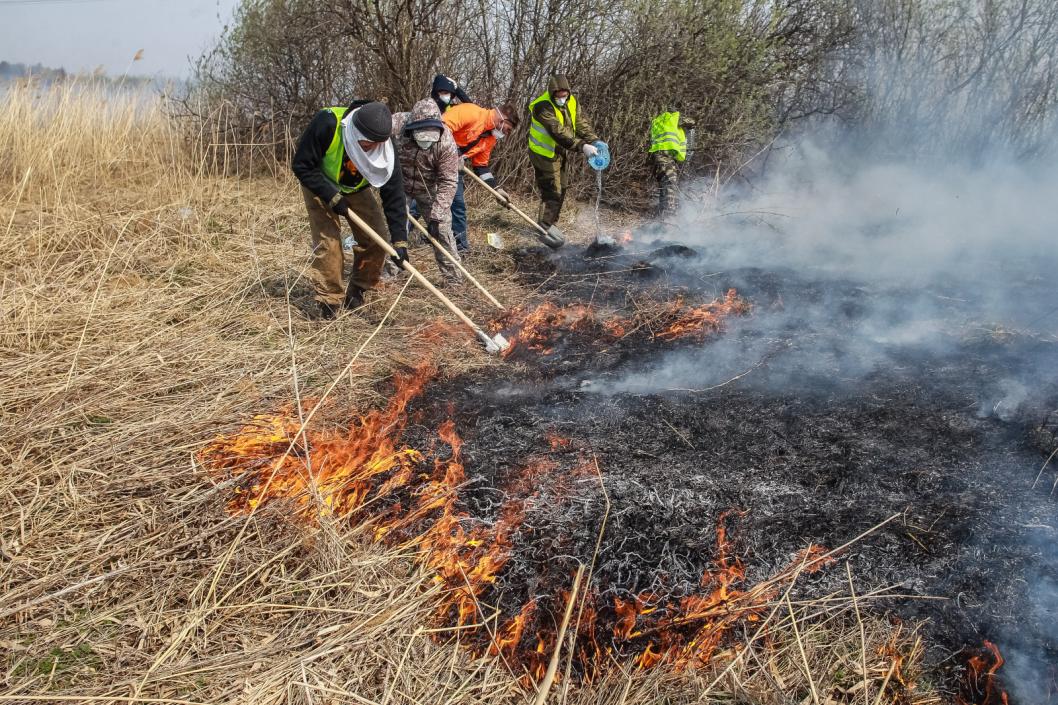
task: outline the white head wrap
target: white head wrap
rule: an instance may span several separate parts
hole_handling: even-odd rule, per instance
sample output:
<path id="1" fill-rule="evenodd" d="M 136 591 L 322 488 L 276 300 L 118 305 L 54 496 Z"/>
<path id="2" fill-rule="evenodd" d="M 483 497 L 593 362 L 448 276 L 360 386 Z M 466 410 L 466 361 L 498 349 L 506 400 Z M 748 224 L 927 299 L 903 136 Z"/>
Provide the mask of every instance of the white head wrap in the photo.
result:
<path id="1" fill-rule="evenodd" d="M 352 118 L 359 108 L 345 114 L 341 124 L 342 134 L 345 151 L 361 175 L 374 187 L 380 187 L 388 181 L 392 174 L 395 162 L 392 141 L 388 139 L 377 147 L 369 151 L 365 151 L 359 144 L 359 140 L 369 140 L 356 127 Z"/>

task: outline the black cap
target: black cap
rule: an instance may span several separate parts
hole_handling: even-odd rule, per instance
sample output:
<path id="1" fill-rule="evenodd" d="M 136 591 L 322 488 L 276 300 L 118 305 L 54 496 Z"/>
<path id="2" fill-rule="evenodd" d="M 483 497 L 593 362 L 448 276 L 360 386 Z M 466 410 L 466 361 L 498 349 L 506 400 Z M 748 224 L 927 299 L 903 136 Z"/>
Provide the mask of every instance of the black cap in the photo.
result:
<path id="1" fill-rule="evenodd" d="M 354 124 L 367 140 L 374 142 L 382 142 L 390 138 L 392 130 L 392 117 L 391 112 L 385 104 L 378 102 L 370 102 L 357 109 L 353 117 Z"/>

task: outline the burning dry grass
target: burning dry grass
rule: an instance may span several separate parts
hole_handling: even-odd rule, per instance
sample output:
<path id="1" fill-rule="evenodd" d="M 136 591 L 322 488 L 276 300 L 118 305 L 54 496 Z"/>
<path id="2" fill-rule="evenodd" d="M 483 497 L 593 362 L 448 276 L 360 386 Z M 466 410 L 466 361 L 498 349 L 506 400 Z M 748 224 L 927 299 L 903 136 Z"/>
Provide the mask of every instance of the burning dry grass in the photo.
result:
<path id="1" fill-rule="evenodd" d="M 562 307 L 548 301 L 537 305 L 521 306 L 510 311 L 492 324 L 493 332 L 502 331 L 512 344 L 504 354 L 509 357 L 522 353 L 548 355 L 555 354 L 559 338 L 569 333 L 592 337 L 597 344 L 610 345 L 629 339 L 633 341 L 671 341 L 683 339 L 702 340 L 723 331 L 726 317 L 746 315 L 752 306 L 731 289 L 721 298 L 700 305 L 689 305 L 682 298 L 638 307 L 633 317 L 606 313 L 586 304 L 568 304 Z"/>
<path id="2" fill-rule="evenodd" d="M 431 566 L 416 563 L 413 546 L 379 547 L 368 532 L 330 512 L 309 523 L 294 520 L 299 494 L 248 514 L 228 512 L 237 483 L 212 479 L 195 461 L 195 453 L 220 430 L 236 428 L 255 413 L 287 404 L 300 425 L 308 397 L 330 396 L 312 425 L 323 428 L 345 409 L 379 406 L 376 383 L 434 351 L 444 373 L 494 363 L 465 335 L 428 336 L 438 311 L 414 286 L 384 291 L 365 317 L 347 316 L 326 327 L 305 321 L 307 251 L 299 197 L 286 175 L 239 180 L 207 175 L 224 157 L 176 132 L 152 104 L 70 87 L 46 91 L 21 86 L 8 93 L 0 119 L 0 246 L 3 259 L 0 412 L 2 426 L 0 647 L 4 702 L 308 703 L 503 703 L 524 701 L 533 692 L 497 658 L 470 659 L 462 629 L 438 629 L 433 618 L 446 598 Z M 706 668 L 676 674 L 663 668 L 644 673 L 617 662 L 589 687 L 574 688 L 566 678 L 554 690 L 570 703 L 671 703 L 739 698 L 747 702 L 907 702 L 919 652 L 913 634 L 873 618 L 855 619 L 857 603 L 837 596 L 809 604 L 777 604 L 753 648 L 723 651 Z M 522 297 L 499 265 L 477 268 L 502 301 Z M 479 305 L 468 293 L 459 302 Z"/>

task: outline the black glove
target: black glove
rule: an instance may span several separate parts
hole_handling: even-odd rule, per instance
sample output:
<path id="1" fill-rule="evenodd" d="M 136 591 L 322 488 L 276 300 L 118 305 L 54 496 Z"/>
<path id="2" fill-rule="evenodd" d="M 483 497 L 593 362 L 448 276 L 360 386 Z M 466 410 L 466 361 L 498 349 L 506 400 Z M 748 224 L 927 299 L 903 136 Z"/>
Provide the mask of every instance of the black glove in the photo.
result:
<path id="1" fill-rule="evenodd" d="M 509 209 L 511 205 L 509 194 L 505 190 L 501 188 L 495 189 L 497 199 L 501 205 Z"/>
<path id="2" fill-rule="evenodd" d="M 435 220 L 429 220 L 427 226 L 427 231 L 430 236 L 436 240 L 440 241 L 441 236 L 440 233 L 440 226 L 439 221 Z"/>
<path id="3" fill-rule="evenodd" d="M 396 256 L 391 256 L 391 259 L 398 268 L 403 268 L 403 263 L 408 261 L 407 241 L 400 241 L 398 242 L 393 242 L 392 245 L 396 252 Z"/>
<path id="4" fill-rule="evenodd" d="M 333 212 L 340 216 L 346 216 L 349 209 L 348 205 L 340 193 L 331 199 L 330 206 Z"/>

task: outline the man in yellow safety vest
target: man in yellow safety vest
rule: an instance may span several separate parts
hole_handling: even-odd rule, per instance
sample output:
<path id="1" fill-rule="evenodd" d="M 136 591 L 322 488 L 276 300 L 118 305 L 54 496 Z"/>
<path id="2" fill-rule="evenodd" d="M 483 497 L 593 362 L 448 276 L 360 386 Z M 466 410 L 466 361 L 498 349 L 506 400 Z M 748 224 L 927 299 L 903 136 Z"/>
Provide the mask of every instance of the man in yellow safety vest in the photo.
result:
<path id="1" fill-rule="evenodd" d="M 380 235 L 388 224 L 391 243 L 397 253 L 397 266 L 407 259 L 407 219 L 404 189 L 391 138 L 392 118 L 389 108 L 380 102 L 356 101 L 347 107 L 330 107 L 319 111 L 301 136 L 292 160 L 292 170 L 300 182 L 308 213 L 314 254 L 310 275 L 319 307 L 319 318 L 334 318 L 340 306 L 353 310 L 363 304 L 364 292 L 378 283 L 386 257 L 384 249 L 358 227 L 354 229 L 353 269 L 346 288 L 342 283 L 344 259 L 341 237 L 341 217 L 352 211 Z M 381 205 L 373 193 L 372 189 L 379 189 Z"/>
<path id="2" fill-rule="evenodd" d="M 680 112 L 676 110 L 662 113 L 653 119 L 651 126 L 651 138 L 649 150 L 658 187 L 658 215 L 662 216 L 675 213 L 678 207 L 678 173 L 677 164 L 685 161 L 687 153 L 687 138 L 683 126 L 693 129 L 694 121 L 688 117 L 681 118 Z"/>
<path id="3" fill-rule="evenodd" d="M 564 75 L 555 75 L 548 81 L 548 90 L 529 103 L 530 123 L 528 140 L 529 158 L 535 172 L 536 184 L 542 198 L 538 220 L 545 229 L 556 223 L 559 218 L 567 186 L 566 165 L 566 151 L 581 149 L 588 159 L 596 154 L 597 149 L 592 143 L 600 140 L 583 114 L 578 114 L 577 100 L 571 92 L 570 83 Z"/>

